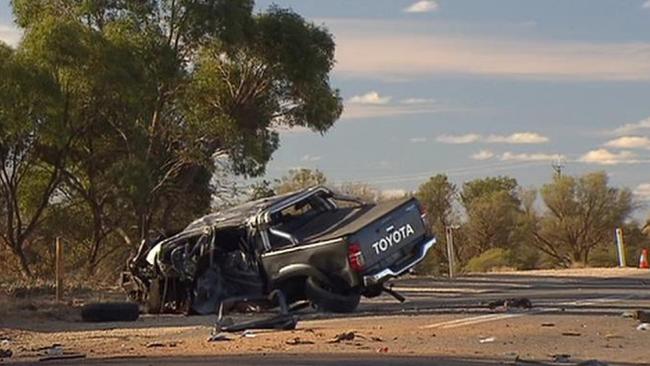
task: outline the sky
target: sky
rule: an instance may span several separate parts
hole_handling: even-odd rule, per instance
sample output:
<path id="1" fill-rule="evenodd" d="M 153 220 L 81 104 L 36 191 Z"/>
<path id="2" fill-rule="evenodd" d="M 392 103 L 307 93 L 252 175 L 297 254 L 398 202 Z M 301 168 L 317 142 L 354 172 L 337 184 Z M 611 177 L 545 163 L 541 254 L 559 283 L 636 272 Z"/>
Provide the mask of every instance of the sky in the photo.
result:
<path id="1" fill-rule="evenodd" d="M 411 191 L 435 174 L 446 173 L 459 185 L 468 180 L 493 175 L 514 176 L 522 186 L 540 186 L 552 179 L 552 162 L 562 162 L 564 173 L 576 175 L 605 169 L 614 185 L 629 187 L 650 207 L 650 4 L 650 0 L 495 0 L 487 1 L 465 0 L 257 0 L 257 12 L 274 4 L 295 10 L 310 21 L 328 28 L 335 38 L 337 63 L 330 80 L 344 98 L 345 110 L 340 120 L 324 135 L 300 129 L 281 132 L 281 145 L 267 168 L 267 178 L 280 177 L 295 167 L 321 169 L 333 183 L 364 181 L 386 191 Z M 13 22 L 8 0 L 0 0 L 0 40 L 15 45 L 21 37 Z"/>

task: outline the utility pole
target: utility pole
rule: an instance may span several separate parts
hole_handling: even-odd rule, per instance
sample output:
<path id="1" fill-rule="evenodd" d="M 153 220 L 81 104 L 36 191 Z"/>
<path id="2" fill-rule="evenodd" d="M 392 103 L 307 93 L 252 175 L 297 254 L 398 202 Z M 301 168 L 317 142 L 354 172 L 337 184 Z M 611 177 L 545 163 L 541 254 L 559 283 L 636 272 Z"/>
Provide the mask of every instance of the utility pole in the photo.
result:
<path id="1" fill-rule="evenodd" d="M 455 270 L 454 246 L 453 231 L 459 227 L 457 226 L 447 226 L 445 229 L 447 248 L 448 265 L 449 273 L 449 279 L 454 278 Z"/>
<path id="2" fill-rule="evenodd" d="M 60 237 L 57 236 L 55 246 L 55 289 L 56 291 L 55 296 L 57 302 L 61 302 L 63 297 L 63 279 L 64 273 L 63 268 L 64 264 L 63 255 L 63 246 Z"/>

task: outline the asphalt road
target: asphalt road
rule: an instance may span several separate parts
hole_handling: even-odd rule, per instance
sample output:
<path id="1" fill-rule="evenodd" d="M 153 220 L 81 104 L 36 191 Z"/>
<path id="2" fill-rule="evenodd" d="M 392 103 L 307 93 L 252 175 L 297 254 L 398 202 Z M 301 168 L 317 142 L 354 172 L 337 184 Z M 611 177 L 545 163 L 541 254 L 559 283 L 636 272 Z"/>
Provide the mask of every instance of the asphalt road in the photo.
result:
<path id="1" fill-rule="evenodd" d="M 523 275 L 500 275 L 470 276 L 454 279 L 411 278 L 394 281 L 394 289 L 407 298 L 407 302 L 401 304 L 388 295 L 363 301 L 356 316 L 366 314 L 370 315 L 404 313 L 430 314 L 443 313 L 480 313 L 488 311 L 487 304 L 494 301 L 513 298 L 526 298 L 530 300 L 534 308 L 539 311 L 550 312 L 602 314 L 620 314 L 622 311 L 650 307 L 650 270 L 649 273 L 635 276 L 615 278 L 527 276 Z"/>
<path id="2" fill-rule="evenodd" d="M 349 315 L 321 314 L 309 309 L 302 311 L 299 316 L 304 320 L 340 318 L 341 317 L 360 318 L 371 316 L 402 315 L 432 315 L 442 321 L 431 323 L 431 327 L 443 329 L 457 328 L 474 324 L 495 324 L 533 313 L 544 315 L 560 314 L 569 318 L 577 318 L 598 315 L 615 315 L 617 320 L 625 310 L 650 309 L 650 271 L 638 275 L 614 278 L 507 275 L 468 276 L 456 279 L 408 278 L 393 281 L 394 288 L 408 299 L 405 303 L 400 303 L 388 295 L 363 300 L 358 312 Z M 424 357 L 397 357 L 392 355 L 362 354 L 325 354 L 321 355 L 293 353 L 274 355 L 250 354 L 238 356 L 181 357 L 149 358 L 144 357 L 109 359 L 67 360 L 64 364 L 93 365 L 250 365 L 334 365 L 338 366 L 357 365 L 467 365 L 472 366 L 495 365 L 547 365 L 551 363 L 518 362 L 512 358 L 492 358 Z M 519 310 L 495 312 L 486 305 L 491 302 L 512 298 L 528 298 L 534 307 L 526 311 Z M 213 317 L 170 317 L 167 321 L 169 326 L 184 324 L 205 324 L 213 321 Z M 117 327 L 130 327 L 126 324 Z"/>

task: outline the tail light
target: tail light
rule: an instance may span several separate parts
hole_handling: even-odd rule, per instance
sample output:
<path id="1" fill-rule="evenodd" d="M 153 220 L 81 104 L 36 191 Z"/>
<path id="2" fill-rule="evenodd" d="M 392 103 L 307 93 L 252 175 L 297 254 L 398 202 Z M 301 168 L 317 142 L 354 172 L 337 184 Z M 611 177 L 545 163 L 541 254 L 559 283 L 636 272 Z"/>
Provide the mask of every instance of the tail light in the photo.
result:
<path id="1" fill-rule="evenodd" d="M 362 272 L 364 268 L 365 263 L 361 249 L 361 246 L 357 243 L 351 243 L 348 247 L 348 260 L 351 268 L 356 272 Z"/>

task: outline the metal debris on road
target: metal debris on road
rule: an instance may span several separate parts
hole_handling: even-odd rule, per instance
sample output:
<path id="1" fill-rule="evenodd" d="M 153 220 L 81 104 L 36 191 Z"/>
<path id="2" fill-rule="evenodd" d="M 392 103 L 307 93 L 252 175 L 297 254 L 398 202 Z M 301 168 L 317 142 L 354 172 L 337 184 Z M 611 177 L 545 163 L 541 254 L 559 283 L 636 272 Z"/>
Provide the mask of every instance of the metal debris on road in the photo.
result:
<path id="1" fill-rule="evenodd" d="M 9 349 L 0 349 L 0 359 L 5 358 L 11 358 L 13 354 L 13 352 Z"/>
<path id="2" fill-rule="evenodd" d="M 215 333 L 217 334 L 212 334 L 208 339 L 207 341 L 210 342 L 231 341 L 233 339 L 229 338 L 227 334 L 223 333 Z"/>
<path id="3" fill-rule="evenodd" d="M 376 350 L 377 353 L 387 353 L 389 352 L 389 348 L 387 347 L 381 347 Z"/>
<path id="4" fill-rule="evenodd" d="M 241 337 L 248 338 L 252 338 L 257 337 L 257 336 L 256 332 L 250 329 L 246 329 L 241 335 Z"/>
<path id="5" fill-rule="evenodd" d="M 304 340 L 298 337 L 296 337 L 284 342 L 288 345 L 307 345 L 314 344 L 314 341 Z"/>
<path id="6" fill-rule="evenodd" d="M 344 332 L 337 335 L 335 337 L 328 341 L 328 343 L 339 343 L 343 341 L 350 341 L 354 340 L 356 335 L 354 331 L 350 331 L 348 332 Z"/>
<path id="7" fill-rule="evenodd" d="M 575 332 L 563 332 L 562 335 L 563 336 L 577 337 L 581 336 L 581 333 Z"/>
<path id="8" fill-rule="evenodd" d="M 638 325 L 636 329 L 640 331 L 646 331 L 650 330 L 650 323 L 642 323 Z"/>
<path id="9" fill-rule="evenodd" d="M 507 299 L 503 299 L 494 301 L 488 303 L 488 307 L 493 310 L 500 308 L 507 310 L 513 308 L 518 308 L 531 309 L 533 306 L 531 301 L 527 298 L 511 298 Z"/>
<path id="10" fill-rule="evenodd" d="M 553 362 L 558 363 L 568 363 L 572 361 L 570 361 L 571 355 L 569 354 L 553 354 L 555 355 L 551 355 Z"/>
<path id="11" fill-rule="evenodd" d="M 495 341 L 497 339 L 494 337 L 489 337 L 478 340 L 480 341 L 478 342 L 482 344 L 487 343 L 491 343 Z"/>

